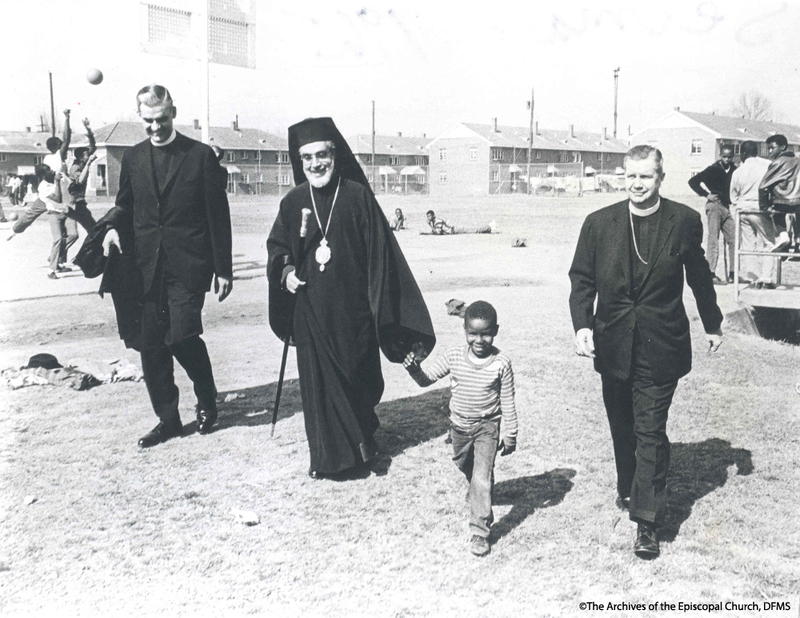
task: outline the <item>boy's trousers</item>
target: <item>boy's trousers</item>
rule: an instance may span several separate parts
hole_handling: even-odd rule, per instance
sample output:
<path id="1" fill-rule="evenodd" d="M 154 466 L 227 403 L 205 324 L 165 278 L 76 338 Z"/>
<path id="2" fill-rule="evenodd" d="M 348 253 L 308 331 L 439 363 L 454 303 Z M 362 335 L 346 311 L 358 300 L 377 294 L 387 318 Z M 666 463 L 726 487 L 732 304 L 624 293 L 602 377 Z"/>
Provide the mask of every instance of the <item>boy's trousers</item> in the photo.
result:
<path id="1" fill-rule="evenodd" d="M 469 488 L 467 496 L 470 507 L 470 530 L 473 535 L 488 537 L 493 520 L 492 501 L 492 493 L 494 480 L 493 469 L 499 441 L 500 420 L 485 420 L 480 422 L 473 428 L 465 431 L 452 425 L 450 432 L 454 453 L 453 460 L 469 481 Z"/>

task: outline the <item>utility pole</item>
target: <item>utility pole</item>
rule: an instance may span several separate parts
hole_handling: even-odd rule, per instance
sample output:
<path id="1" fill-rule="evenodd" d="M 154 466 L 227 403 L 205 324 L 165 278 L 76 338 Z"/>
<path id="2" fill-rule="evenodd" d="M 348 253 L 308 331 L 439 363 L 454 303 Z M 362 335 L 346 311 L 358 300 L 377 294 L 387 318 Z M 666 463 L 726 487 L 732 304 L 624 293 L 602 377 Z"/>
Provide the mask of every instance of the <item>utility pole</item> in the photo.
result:
<path id="1" fill-rule="evenodd" d="M 617 136 L 617 120 L 618 112 L 617 114 L 618 104 L 618 84 L 619 74 L 620 68 L 618 67 L 613 71 L 614 79 L 614 113 L 613 118 L 614 122 L 613 129 L 613 136 L 616 140 Z"/>
<path id="2" fill-rule="evenodd" d="M 531 169 L 532 149 L 533 137 L 534 115 L 534 89 L 532 88 L 530 101 L 527 103 L 530 110 L 530 116 L 529 139 L 527 162 L 527 192 L 530 193 L 531 185 Z"/>
<path id="3" fill-rule="evenodd" d="M 52 136 L 56 136 L 56 128 L 55 119 L 54 102 L 53 87 L 52 72 L 49 72 L 49 81 L 50 95 L 51 117 L 51 128 Z"/>
<path id="4" fill-rule="evenodd" d="M 375 102 L 373 99 L 372 104 L 372 123 L 371 144 L 371 148 L 372 152 L 371 156 L 372 170 L 372 178 L 373 190 L 377 186 L 375 174 L 375 140 L 376 136 L 375 127 Z"/>

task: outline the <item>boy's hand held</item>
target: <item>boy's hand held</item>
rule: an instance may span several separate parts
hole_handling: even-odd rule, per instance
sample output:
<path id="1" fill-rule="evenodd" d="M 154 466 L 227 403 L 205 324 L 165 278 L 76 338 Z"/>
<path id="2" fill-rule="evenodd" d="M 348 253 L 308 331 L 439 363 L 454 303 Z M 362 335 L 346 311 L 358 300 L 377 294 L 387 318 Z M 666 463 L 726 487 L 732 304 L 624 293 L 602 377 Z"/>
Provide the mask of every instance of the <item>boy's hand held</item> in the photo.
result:
<path id="1" fill-rule="evenodd" d="M 418 368 L 419 364 L 417 361 L 416 357 L 413 351 L 408 353 L 403 361 L 403 365 L 405 369 L 410 370 L 417 366 Z"/>

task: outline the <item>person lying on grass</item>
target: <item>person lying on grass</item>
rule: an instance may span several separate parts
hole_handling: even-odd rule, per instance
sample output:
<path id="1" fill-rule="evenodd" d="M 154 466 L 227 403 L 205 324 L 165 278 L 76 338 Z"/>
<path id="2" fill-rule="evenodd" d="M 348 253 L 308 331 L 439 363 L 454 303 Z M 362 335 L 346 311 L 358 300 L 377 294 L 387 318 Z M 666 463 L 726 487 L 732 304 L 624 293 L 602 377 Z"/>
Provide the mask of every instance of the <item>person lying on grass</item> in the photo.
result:
<path id="1" fill-rule="evenodd" d="M 466 228 L 449 225 L 446 220 L 436 217 L 434 210 L 430 210 L 426 212 L 427 221 L 431 229 L 430 234 L 438 235 L 461 234 L 490 234 L 494 225 L 494 221 L 487 225 L 474 228 Z"/>
<path id="2" fill-rule="evenodd" d="M 454 346 L 423 369 L 413 352 L 407 355 L 403 366 L 420 386 L 427 386 L 446 376 L 451 374 L 450 431 L 454 453 L 453 460 L 469 481 L 468 499 L 470 504 L 470 551 L 477 556 L 485 556 L 490 550 L 488 539 L 493 520 L 492 503 L 493 472 L 496 453 L 501 449 L 503 457 L 515 451 L 518 426 L 514 395 L 514 380 L 510 359 L 492 345 L 498 330 L 496 309 L 488 302 L 476 301 L 467 307 L 464 317 L 466 345 Z"/>

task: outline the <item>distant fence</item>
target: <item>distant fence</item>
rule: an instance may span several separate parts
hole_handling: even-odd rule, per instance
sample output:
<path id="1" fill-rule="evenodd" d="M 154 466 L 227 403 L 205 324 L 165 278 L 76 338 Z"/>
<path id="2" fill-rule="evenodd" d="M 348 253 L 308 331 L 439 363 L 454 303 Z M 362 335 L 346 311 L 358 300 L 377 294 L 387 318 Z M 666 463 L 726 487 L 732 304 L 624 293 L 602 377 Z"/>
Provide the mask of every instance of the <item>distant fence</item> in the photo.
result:
<path id="1" fill-rule="evenodd" d="M 586 174 L 588 166 L 581 162 L 563 163 L 539 163 L 530 165 L 530 180 L 527 175 L 528 169 L 527 164 L 493 164 L 490 168 L 490 194 L 526 193 L 555 195 L 562 194 L 580 195 L 584 193 L 603 192 L 612 192 L 624 190 L 623 176 L 613 173 L 615 169 L 588 169 L 589 175 Z"/>
<path id="2" fill-rule="evenodd" d="M 238 163 L 224 165 L 228 171 L 227 193 L 235 195 L 285 195 L 294 185 L 291 164 L 273 165 L 242 165 Z M 365 172 L 375 194 L 409 195 L 425 195 L 429 194 L 428 173 L 428 166 L 374 166 L 376 181 L 372 181 L 372 170 L 369 166 Z"/>

